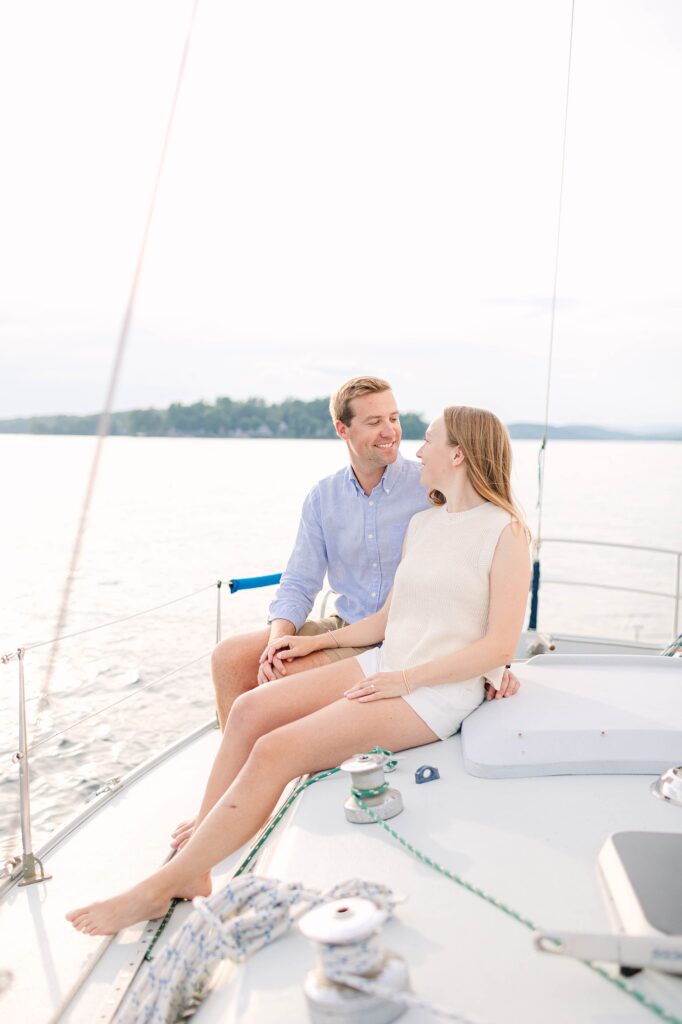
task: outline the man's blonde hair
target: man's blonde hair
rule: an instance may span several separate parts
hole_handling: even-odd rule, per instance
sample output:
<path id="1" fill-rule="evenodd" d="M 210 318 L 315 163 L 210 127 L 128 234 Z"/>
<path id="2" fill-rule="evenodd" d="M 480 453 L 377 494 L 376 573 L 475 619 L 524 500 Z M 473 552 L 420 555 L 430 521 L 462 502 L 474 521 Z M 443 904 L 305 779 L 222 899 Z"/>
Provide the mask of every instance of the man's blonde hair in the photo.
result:
<path id="1" fill-rule="evenodd" d="M 349 427 L 354 414 L 350 404 L 352 400 L 370 394 L 380 393 L 391 390 L 391 386 L 386 380 L 370 376 L 354 377 L 345 383 L 331 396 L 329 410 L 333 423 L 340 421 Z"/>

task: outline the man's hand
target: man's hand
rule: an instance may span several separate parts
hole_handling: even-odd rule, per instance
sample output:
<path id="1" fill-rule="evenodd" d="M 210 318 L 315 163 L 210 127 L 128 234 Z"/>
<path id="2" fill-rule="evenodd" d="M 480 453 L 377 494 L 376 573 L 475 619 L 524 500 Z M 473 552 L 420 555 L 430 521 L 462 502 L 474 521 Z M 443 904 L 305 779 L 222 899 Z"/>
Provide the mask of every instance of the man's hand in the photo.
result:
<path id="1" fill-rule="evenodd" d="M 260 663 L 258 677 L 259 684 L 263 674 L 263 682 L 281 678 L 287 673 L 285 663 L 298 658 L 304 657 L 318 649 L 319 636 L 283 636 L 270 641 L 260 656 Z"/>
<path id="2" fill-rule="evenodd" d="M 510 697 L 516 694 L 520 688 L 520 680 L 510 671 L 509 667 L 505 667 L 505 669 L 500 686 L 498 690 L 488 681 L 485 685 L 485 699 L 489 701 L 496 699 L 501 699 L 506 697 Z"/>
<path id="3" fill-rule="evenodd" d="M 263 652 L 260 658 L 260 662 L 257 675 L 257 683 L 259 685 L 282 678 L 282 674 L 275 666 L 265 659 L 267 655 L 268 647 L 266 647 Z"/>
<path id="4" fill-rule="evenodd" d="M 259 666 L 257 676 L 257 683 L 259 685 L 282 678 L 285 673 L 282 671 L 283 667 L 281 664 L 273 665 L 267 658 L 268 649 L 271 643 L 282 636 L 289 636 L 296 633 L 296 628 L 294 624 L 288 620 L 282 619 L 276 619 L 272 621 L 269 641 L 261 655 L 259 661 Z"/>

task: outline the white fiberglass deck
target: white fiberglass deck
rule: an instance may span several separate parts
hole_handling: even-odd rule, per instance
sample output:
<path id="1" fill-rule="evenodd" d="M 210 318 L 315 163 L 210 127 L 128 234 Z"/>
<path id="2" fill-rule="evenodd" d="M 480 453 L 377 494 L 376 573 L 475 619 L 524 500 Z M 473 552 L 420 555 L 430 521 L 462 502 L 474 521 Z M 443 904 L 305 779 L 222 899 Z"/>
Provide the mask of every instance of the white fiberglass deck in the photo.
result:
<path id="1" fill-rule="evenodd" d="M 528 929 L 411 857 L 377 825 L 350 825 L 342 813 L 349 781 L 338 774 L 307 789 L 262 852 L 255 872 L 325 890 L 351 876 L 382 882 L 407 897 L 385 929 L 385 944 L 407 958 L 414 992 L 488 1024 L 633 1024 L 656 1019 L 648 1010 L 575 961 L 536 952 Z M 429 856 L 500 899 L 545 929 L 604 932 L 611 929 L 596 869 L 598 853 L 610 833 L 625 830 L 682 831 L 682 811 L 650 796 L 650 776 L 599 775 L 498 779 L 475 778 L 465 772 L 459 737 L 405 753 L 389 782 L 403 794 L 405 810 L 389 824 Z M 81 964 L 102 946 L 102 940 L 80 936 L 62 920 L 67 909 L 101 894 L 120 890 L 160 863 L 167 851 L 167 835 L 178 819 L 194 809 L 219 737 L 212 731 L 121 794 L 50 857 L 47 867 L 55 878 L 44 885 L 15 890 L 0 910 L 0 965 L 14 972 L 14 983 L 0 1003 L 1 1019 L 43 1024 L 50 1019 L 79 974 Z M 314 961 L 314 951 L 298 933 L 291 933 L 238 967 L 225 963 L 195 1018 L 199 1024 L 302 1024 L 307 1018 L 301 982 Z M 96 1023 L 114 980 L 138 946 L 143 927 L 125 931 L 106 949 L 87 986 L 62 1019 L 69 1024 Z M 629 982 L 682 1021 L 682 980 L 647 970 Z M 424 762 L 439 767 L 442 779 L 419 786 L 413 771 Z M 236 854 L 215 873 L 216 889 L 225 882 L 238 858 Z M 179 906 L 163 938 L 170 937 L 191 908 Z M 402 1018 L 409 1024 L 435 1019 L 413 1009 Z"/>
<path id="2" fill-rule="evenodd" d="M 535 952 L 529 930 L 415 860 L 377 825 L 346 824 L 342 806 L 349 784 L 338 775 L 309 789 L 283 828 L 279 841 L 260 861 L 257 872 L 323 889 L 352 876 L 384 882 L 408 898 L 385 929 L 385 944 L 408 959 L 414 992 L 482 1021 L 512 1024 L 621 1024 L 655 1019 L 650 1013 L 577 962 Z M 611 832 L 627 829 L 682 830 L 682 813 L 651 797 L 648 776 L 553 777 L 504 780 L 479 779 L 465 774 L 458 738 L 407 753 L 389 781 L 402 792 L 406 810 L 389 823 L 409 841 L 474 884 L 497 896 L 542 927 L 581 931 L 611 931 L 597 878 L 596 861 L 601 845 Z M 227 971 L 217 993 L 200 1010 L 197 1023 L 246 1024 L 305 1021 L 306 1013 L 300 982 L 313 962 L 313 951 L 301 936 L 293 934 L 257 954 L 243 969 Z M 636 987 L 682 1016 L 682 981 L 648 971 L 631 980 Z M 441 780 L 416 786 L 413 771 L 424 762 L 439 767 Z M 411 1024 L 428 1019 L 421 1011 L 409 1011 L 403 1019 Z"/>

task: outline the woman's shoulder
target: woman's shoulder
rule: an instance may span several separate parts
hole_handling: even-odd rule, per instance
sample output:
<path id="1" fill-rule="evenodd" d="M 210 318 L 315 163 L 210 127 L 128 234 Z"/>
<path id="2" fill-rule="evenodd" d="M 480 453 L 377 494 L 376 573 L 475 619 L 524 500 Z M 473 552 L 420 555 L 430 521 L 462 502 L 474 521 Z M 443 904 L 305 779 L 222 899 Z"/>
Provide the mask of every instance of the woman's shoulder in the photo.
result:
<path id="1" fill-rule="evenodd" d="M 501 528 L 515 521 L 515 520 L 509 511 L 492 502 L 488 501 L 485 506 L 485 510 L 491 522 L 498 524 Z"/>
<path id="2" fill-rule="evenodd" d="M 411 518 L 408 524 L 407 533 L 408 537 L 413 537 L 428 528 L 430 523 L 434 523 L 434 516 L 437 516 L 439 509 L 435 506 L 415 513 Z"/>
<path id="3" fill-rule="evenodd" d="M 432 506 L 427 509 L 418 512 L 413 515 L 410 521 L 410 525 L 422 526 L 430 522 L 439 517 L 439 512 L 442 517 L 442 508 L 437 506 Z"/>

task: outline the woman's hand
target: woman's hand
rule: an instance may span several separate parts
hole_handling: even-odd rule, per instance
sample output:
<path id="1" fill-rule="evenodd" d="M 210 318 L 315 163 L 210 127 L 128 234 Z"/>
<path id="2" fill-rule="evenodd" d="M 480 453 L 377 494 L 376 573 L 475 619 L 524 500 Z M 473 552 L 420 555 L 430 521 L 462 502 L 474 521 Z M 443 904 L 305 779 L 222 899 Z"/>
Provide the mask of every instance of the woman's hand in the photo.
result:
<path id="1" fill-rule="evenodd" d="M 286 674 L 285 663 L 307 655 L 321 648 L 314 642 L 320 638 L 316 636 L 297 636 L 293 635 L 280 637 L 268 643 L 260 657 L 259 664 L 269 663 L 282 675 Z"/>
<path id="2" fill-rule="evenodd" d="M 499 689 L 496 689 L 490 681 L 486 681 L 485 686 L 485 699 L 488 701 L 496 699 L 501 699 L 513 696 L 519 691 L 521 685 L 519 679 L 512 673 L 508 667 L 505 667 L 505 671 L 502 677 Z"/>
<path id="3" fill-rule="evenodd" d="M 396 697 L 405 696 L 408 692 L 402 671 L 393 671 L 391 672 L 380 672 L 372 675 L 345 691 L 344 696 L 349 699 L 356 699 L 360 702 L 365 702 Z"/>

